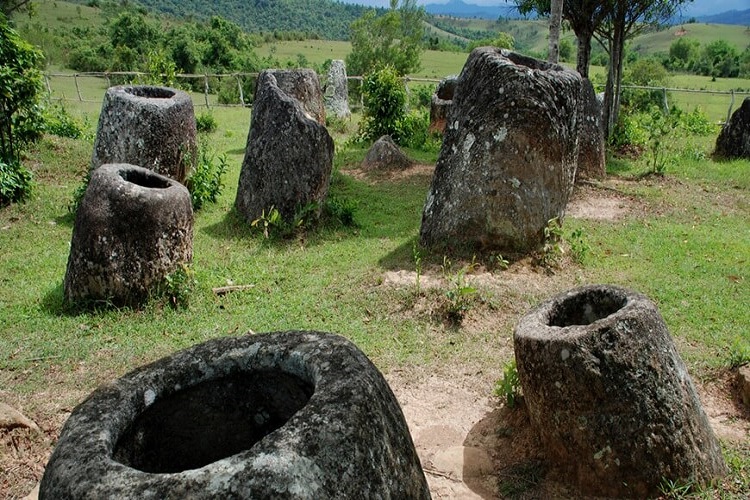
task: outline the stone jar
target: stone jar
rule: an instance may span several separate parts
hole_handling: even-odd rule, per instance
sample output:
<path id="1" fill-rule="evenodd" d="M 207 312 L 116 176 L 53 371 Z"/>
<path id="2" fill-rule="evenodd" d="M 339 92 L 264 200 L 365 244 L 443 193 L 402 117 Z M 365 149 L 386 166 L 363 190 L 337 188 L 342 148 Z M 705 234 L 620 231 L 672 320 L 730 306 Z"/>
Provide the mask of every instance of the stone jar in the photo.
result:
<path id="1" fill-rule="evenodd" d="M 177 353 L 136 370 L 98 389 L 72 412 L 46 468 L 40 487 L 40 499 L 114 498 L 143 500 L 167 498 L 215 499 L 352 499 L 430 499 L 428 487 L 401 409 L 382 375 L 359 349 L 343 337 L 319 332 L 287 332 L 218 338 Z"/>
<path id="2" fill-rule="evenodd" d="M 459 76 L 448 115 L 443 143 L 423 212 L 420 236 L 422 245 L 457 253 L 471 253 L 478 249 L 499 250 L 504 254 L 527 253 L 537 250 L 544 243 L 544 230 L 551 219 L 556 218 L 561 222 L 573 187 L 578 156 L 579 112 L 581 76 L 560 66 L 492 47 L 480 47 L 471 52 Z"/>
<path id="3" fill-rule="evenodd" d="M 192 100 L 186 92 L 167 87 L 147 86 L 116 86 L 108 89 L 105 95 L 99 120 L 91 165 L 92 170 L 106 163 L 128 163 L 144 167 L 184 184 L 197 160 L 197 128 Z"/>
<path id="4" fill-rule="evenodd" d="M 76 215 L 64 284 L 64 296 L 67 303 L 76 305 L 109 304 L 120 306 L 137 306 L 143 303 L 167 276 L 192 260 L 193 214 L 190 194 L 185 187 L 176 181 L 147 169 L 127 164 L 106 164 L 93 171 L 91 178 Z"/>
<path id="5" fill-rule="evenodd" d="M 660 495 L 659 487 L 665 479 L 685 483 L 692 481 L 707 483 L 726 472 L 720 446 L 709 424 L 686 368 L 676 350 L 664 321 L 654 303 L 639 293 L 613 286 L 592 285 L 565 292 L 543 303 L 520 320 L 513 336 L 518 373 L 532 424 L 539 434 L 548 458 L 583 495 L 643 498 Z"/>

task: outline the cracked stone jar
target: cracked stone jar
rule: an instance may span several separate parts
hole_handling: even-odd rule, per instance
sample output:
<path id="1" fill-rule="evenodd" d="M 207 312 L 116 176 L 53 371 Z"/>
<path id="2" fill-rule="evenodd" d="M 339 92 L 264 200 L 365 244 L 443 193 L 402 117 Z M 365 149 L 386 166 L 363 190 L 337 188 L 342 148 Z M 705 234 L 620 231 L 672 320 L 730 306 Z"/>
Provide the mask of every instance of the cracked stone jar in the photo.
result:
<path id="1" fill-rule="evenodd" d="M 143 500 L 169 498 L 215 499 L 260 499 L 264 498 L 315 499 L 379 498 L 384 499 L 430 499 L 428 487 L 403 414 L 385 379 L 363 353 L 344 337 L 320 332 L 290 331 L 210 340 L 147 365 L 101 387 L 76 408 L 67 421 L 45 471 L 40 487 L 40 499 L 118 498 Z"/>
<path id="2" fill-rule="evenodd" d="M 110 87 L 105 94 L 100 115 L 91 163 L 92 170 L 107 163 L 124 163 L 135 164 L 184 183 L 197 159 L 197 128 L 192 100 L 187 92 L 167 87 L 136 85 Z"/>
<path id="3" fill-rule="evenodd" d="M 187 189 L 176 181 L 135 165 L 123 164 L 106 164 L 94 170 L 76 214 L 64 284 L 64 296 L 66 303 L 79 306 L 109 304 L 117 306 L 139 306 L 163 283 L 167 276 L 192 261 L 193 214 L 191 197 Z"/>
<path id="4" fill-rule="evenodd" d="M 663 319 L 654 303 L 643 295 L 627 289 L 605 285 L 593 285 L 570 290 L 543 303 L 520 320 L 514 334 L 514 346 L 518 372 L 532 424 L 538 432 L 549 460 L 585 495 L 644 498 L 659 494 L 659 486 L 666 479 L 683 482 L 707 483 L 726 472 L 720 447 L 709 424 L 687 370 L 676 349 Z"/>

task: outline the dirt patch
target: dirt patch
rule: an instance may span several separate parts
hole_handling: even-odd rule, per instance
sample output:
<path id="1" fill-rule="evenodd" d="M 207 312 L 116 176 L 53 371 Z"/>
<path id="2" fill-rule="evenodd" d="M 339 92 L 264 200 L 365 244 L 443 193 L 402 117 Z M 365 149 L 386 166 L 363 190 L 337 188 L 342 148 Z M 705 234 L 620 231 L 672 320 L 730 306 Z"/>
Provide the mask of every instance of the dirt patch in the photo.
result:
<path id="1" fill-rule="evenodd" d="M 415 164 L 405 169 L 398 170 L 366 171 L 360 168 L 355 168 L 342 170 L 343 173 L 356 179 L 369 182 L 388 181 L 401 180 L 419 176 L 432 176 L 436 165 Z"/>

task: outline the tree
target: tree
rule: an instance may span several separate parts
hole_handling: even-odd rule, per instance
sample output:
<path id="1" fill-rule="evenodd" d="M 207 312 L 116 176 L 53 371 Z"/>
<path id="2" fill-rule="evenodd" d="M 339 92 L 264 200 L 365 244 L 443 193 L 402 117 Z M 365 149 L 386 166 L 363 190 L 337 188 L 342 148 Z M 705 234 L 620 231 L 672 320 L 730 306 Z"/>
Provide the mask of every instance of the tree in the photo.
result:
<path id="1" fill-rule="evenodd" d="M 610 0 L 611 9 L 603 23 L 596 30 L 609 54 L 608 74 L 604 100 L 604 120 L 605 134 L 608 138 L 613 132 L 619 114 L 625 43 L 627 39 L 635 36 L 648 27 L 662 24 L 672 17 L 684 3 L 692 0 Z"/>
<path id="2" fill-rule="evenodd" d="M 672 43 L 669 50 L 669 59 L 668 63 L 670 68 L 677 69 L 691 69 L 698 59 L 700 54 L 700 42 L 694 39 L 682 37 Z"/>
<path id="3" fill-rule="evenodd" d="M 595 31 L 604 21 L 609 11 L 611 1 L 603 0 L 564 0 L 562 7 L 562 18 L 566 20 L 576 35 L 578 46 L 576 69 L 582 77 L 588 78 L 588 70 L 590 65 L 591 49 L 591 44 Z M 534 12 L 541 16 L 548 15 L 551 9 L 551 0 L 515 0 L 519 12 L 524 15 Z"/>
<path id="4" fill-rule="evenodd" d="M 0 12 L 10 19 L 11 14 L 15 12 L 19 12 L 31 9 L 31 0 L 0 0 Z"/>
<path id="5" fill-rule="evenodd" d="M 425 14 L 423 8 L 418 6 L 415 0 L 390 0 L 390 9 L 379 18 L 374 10 L 369 10 L 351 24 L 351 37 L 352 51 L 346 58 L 348 73 L 356 75 L 364 75 L 389 65 L 401 76 L 417 71 L 420 66 L 420 57 L 424 32 L 423 21 Z"/>
<path id="6" fill-rule="evenodd" d="M 551 0 L 550 15 L 549 42 L 548 61 L 555 64 L 559 62 L 559 48 L 561 25 L 562 20 L 563 0 Z"/>
<path id="7" fill-rule="evenodd" d="M 42 85 L 42 77 L 38 67 L 42 60 L 42 53 L 22 39 L 8 24 L 4 16 L 0 14 L 0 205 L 24 199 L 30 191 L 31 175 L 20 162 L 20 153 L 26 144 L 38 138 L 42 133 L 44 122 L 39 106 L 39 102 Z"/>

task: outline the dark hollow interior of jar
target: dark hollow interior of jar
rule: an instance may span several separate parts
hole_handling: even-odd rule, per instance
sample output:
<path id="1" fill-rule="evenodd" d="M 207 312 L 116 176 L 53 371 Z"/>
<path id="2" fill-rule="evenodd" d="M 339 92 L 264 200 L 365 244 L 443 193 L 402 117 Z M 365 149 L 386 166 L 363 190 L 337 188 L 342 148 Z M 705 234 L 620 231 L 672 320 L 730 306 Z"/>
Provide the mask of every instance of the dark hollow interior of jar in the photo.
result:
<path id="1" fill-rule="evenodd" d="M 199 468 L 248 449 L 285 424 L 293 415 L 307 404 L 313 392 L 312 385 L 298 377 L 279 370 L 265 370 L 237 374 L 201 383 L 157 400 L 135 419 L 119 439 L 114 449 L 114 459 L 125 465 L 148 473 L 172 473 Z"/>
<path id="2" fill-rule="evenodd" d="M 605 289 L 591 289 L 567 298 L 554 306 L 549 314 L 548 321 L 549 326 L 565 327 L 575 325 L 588 325 L 615 313 L 625 306 L 627 299 L 623 294 L 615 290 Z"/>
<path id="3" fill-rule="evenodd" d="M 159 99 L 169 99 L 174 97 L 175 93 L 174 91 L 164 87 L 148 86 L 136 86 L 132 87 L 128 87 L 124 90 L 128 93 L 139 97 Z"/>
<path id="4" fill-rule="evenodd" d="M 170 184 L 169 181 L 164 178 L 149 172 L 144 172 L 136 170 L 122 170 L 119 175 L 126 181 L 143 187 L 155 189 L 164 189 L 168 188 Z"/>

